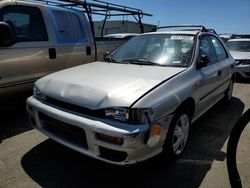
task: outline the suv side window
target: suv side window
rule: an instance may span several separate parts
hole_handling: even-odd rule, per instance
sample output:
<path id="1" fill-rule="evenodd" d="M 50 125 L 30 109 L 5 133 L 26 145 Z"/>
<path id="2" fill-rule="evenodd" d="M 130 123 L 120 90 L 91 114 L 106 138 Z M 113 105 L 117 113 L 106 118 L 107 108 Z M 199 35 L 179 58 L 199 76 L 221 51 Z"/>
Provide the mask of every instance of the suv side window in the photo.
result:
<path id="1" fill-rule="evenodd" d="M 210 43 L 209 39 L 210 40 L 208 36 L 202 36 L 200 40 L 199 56 L 200 56 L 204 55 L 208 57 L 209 61 L 210 61 L 209 64 L 212 64 L 216 62 L 216 55 L 213 48 L 211 47 Z"/>
<path id="2" fill-rule="evenodd" d="M 59 43 L 73 43 L 82 41 L 86 41 L 86 36 L 83 30 L 83 28 L 77 14 L 73 13 L 75 12 L 56 10 L 54 10 L 52 11 L 57 31 L 57 39 Z"/>
<path id="3" fill-rule="evenodd" d="M 227 58 L 227 54 L 221 43 L 217 40 L 219 39 L 215 39 L 217 38 L 213 36 L 210 36 L 212 43 L 213 47 L 214 47 L 217 58 L 217 61 L 221 61 Z"/>
<path id="4" fill-rule="evenodd" d="M 0 12 L 0 20 L 9 24 L 13 32 L 15 40 L 18 42 L 41 41 L 48 41 L 48 37 L 46 29 L 43 18 L 41 12 L 38 8 L 34 7 L 24 6 L 19 5 L 21 6 L 10 5 L 12 6 L 7 6 L 1 9 Z"/>

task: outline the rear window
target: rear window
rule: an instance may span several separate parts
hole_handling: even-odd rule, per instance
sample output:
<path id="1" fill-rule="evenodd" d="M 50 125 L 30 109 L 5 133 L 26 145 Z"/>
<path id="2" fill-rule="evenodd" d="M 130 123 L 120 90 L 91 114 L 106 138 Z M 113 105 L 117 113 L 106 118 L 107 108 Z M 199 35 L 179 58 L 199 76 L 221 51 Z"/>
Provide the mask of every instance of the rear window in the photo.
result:
<path id="1" fill-rule="evenodd" d="M 82 25 L 77 15 L 73 12 L 57 10 L 52 10 L 55 21 L 57 33 L 58 42 L 66 43 L 69 42 L 77 42 L 83 40 L 87 39 L 86 38 Z"/>

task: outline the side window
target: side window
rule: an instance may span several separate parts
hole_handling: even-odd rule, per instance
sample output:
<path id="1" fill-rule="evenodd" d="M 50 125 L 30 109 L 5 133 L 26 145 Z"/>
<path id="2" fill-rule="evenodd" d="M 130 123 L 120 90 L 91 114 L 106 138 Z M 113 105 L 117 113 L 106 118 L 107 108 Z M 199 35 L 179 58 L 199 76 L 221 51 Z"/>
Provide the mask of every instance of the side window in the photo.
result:
<path id="1" fill-rule="evenodd" d="M 52 10 L 55 21 L 57 32 L 57 36 L 58 42 L 62 43 L 79 42 L 87 39 L 86 38 L 86 37 L 80 21 L 78 17 L 75 13 L 67 11 L 56 10 Z"/>
<path id="2" fill-rule="evenodd" d="M 213 49 L 210 44 L 209 38 L 206 36 L 202 36 L 200 42 L 199 54 L 200 56 L 204 55 L 207 56 L 210 62 L 209 64 L 211 64 L 215 62 L 216 60 L 216 54 L 215 54 Z"/>
<path id="3" fill-rule="evenodd" d="M 214 36 L 210 36 L 212 43 L 213 47 L 214 47 L 217 58 L 217 61 L 221 61 L 227 58 L 227 52 L 226 54 L 225 50 L 222 45 Z"/>
<path id="4" fill-rule="evenodd" d="M 48 38 L 47 33 L 42 15 L 39 9 L 35 7 L 21 6 L 17 6 L 13 5 L 15 6 L 7 6 L 1 9 L 0 12 L 0 20 L 9 24 L 13 32 L 15 40 L 18 42 L 39 41 L 48 41 Z"/>

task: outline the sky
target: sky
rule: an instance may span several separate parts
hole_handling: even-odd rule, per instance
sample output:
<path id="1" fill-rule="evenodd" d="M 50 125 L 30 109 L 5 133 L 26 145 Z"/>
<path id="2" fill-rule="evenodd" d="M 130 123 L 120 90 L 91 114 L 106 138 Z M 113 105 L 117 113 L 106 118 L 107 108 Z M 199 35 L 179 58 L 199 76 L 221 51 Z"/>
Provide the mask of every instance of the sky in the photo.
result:
<path id="1" fill-rule="evenodd" d="M 114 3 L 137 8 L 141 9 L 147 13 L 153 14 L 153 17 L 143 17 L 143 22 L 145 23 L 157 25 L 162 26 L 171 25 L 190 24 L 194 24 L 203 25 L 209 28 L 215 29 L 217 33 L 227 33 L 246 34 L 250 34 L 250 0 L 106 0 L 106 2 Z M 122 17 L 117 17 L 118 20 L 122 20 Z M 132 16 L 128 20 L 134 20 Z"/>

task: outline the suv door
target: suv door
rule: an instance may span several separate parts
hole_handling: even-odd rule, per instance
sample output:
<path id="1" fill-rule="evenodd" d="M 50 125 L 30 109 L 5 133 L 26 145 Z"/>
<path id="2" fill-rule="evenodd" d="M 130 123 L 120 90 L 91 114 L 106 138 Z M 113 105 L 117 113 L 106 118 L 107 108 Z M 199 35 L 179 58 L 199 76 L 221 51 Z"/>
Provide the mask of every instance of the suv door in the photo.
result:
<path id="1" fill-rule="evenodd" d="M 220 87 L 222 80 L 222 71 L 220 66 L 218 66 L 217 58 L 216 53 L 212 44 L 211 38 L 207 35 L 202 35 L 200 39 L 199 48 L 199 60 L 202 55 L 207 57 L 209 61 L 207 65 L 207 66 L 201 68 L 197 70 L 199 75 L 201 79 L 200 84 L 201 85 L 199 90 L 200 91 L 196 93 L 199 95 L 199 101 L 196 109 L 198 113 L 199 112 L 202 112 L 206 110 L 213 104 L 217 102 L 219 93 L 218 90 Z"/>
<path id="2" fill-rule="evenodd" d="M 84 15 L 81 15 L 81 13 L 70 10 L 62 10 L 58 8 L 52 8 L 51 11 L 51 16 L 53 17 L 56 35 L 56 47 L 58 62 L 57 68 L 58 70 L 86 63 L 93 62 L 95 57 L 93 53 L 94 49 L 91 49 L 92 43 L 90 33 L 87 26 L 87 21 Z"/>
<path id="3" fill-rule="evenodd" d="M 50 59 L 48 54 L 48 50 L 49 42 L 47 33 L 41 10 L 35 7 L 16 5 L 11 5 L 4 7 L 0 10 L 0 20 L 9 24 L 13 33 L 15 41 L 15 44 L 9 47 L 0 47 L 0 88 L 19 84 L 32 82 L 41 77 L 49 73 L 54 70 L 55 65 L 55 60 Z"/>

